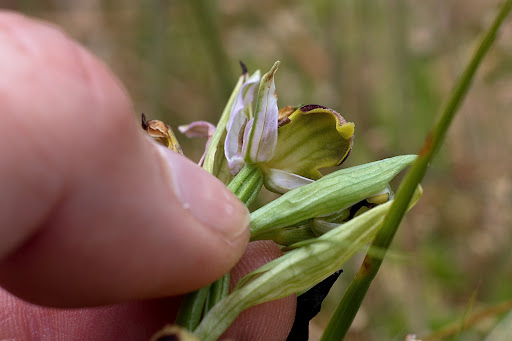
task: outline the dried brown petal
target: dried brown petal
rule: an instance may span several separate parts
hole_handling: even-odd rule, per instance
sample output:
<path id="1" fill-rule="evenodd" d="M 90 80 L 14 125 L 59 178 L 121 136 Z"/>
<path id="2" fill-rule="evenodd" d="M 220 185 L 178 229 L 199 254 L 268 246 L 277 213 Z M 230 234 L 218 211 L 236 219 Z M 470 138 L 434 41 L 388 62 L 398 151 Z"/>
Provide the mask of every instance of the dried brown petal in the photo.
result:
<path id="1" fill-rule="evenodd" d="M 142 114 L 142 128 L 157 142 L 183 155 L 183 152 L 175 135 L 170 126 L 163 122 L 158 120 L 153 120 L 147 121 L 145 116 L 146 115 Z"/>

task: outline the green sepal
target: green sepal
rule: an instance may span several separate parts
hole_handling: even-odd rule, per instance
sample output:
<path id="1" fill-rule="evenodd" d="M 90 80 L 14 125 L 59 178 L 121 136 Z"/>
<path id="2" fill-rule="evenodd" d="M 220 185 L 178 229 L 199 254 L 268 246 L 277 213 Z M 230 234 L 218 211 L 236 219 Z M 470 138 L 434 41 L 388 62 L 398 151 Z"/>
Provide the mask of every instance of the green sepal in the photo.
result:
<path id="1" fill-rule="evenodd" d="M 264 240 L 272 240 L 276 243 L 280 245 L 287 246 L 305 240 L 318 237 L 312 230 L 309 223 L 306 224 L 299 226 L 279 228 L 280 229 L 274 229 L 260 235 L 259 234 L 259 239 Z"/>
<path id="2" fill-rule="evenodd" d="M 226 127 L 233 104 L 243 83 L 246 78 L 247 74 L 243 73 L 239 78 L 237 83 L 223 111 L 220 119 L 216 126 L 216 129 L 211 139 L 206 152 L 203 168 L 210 173 L 216 176 L 222 169 L 218 163 L 222 159 L 224 159 L 224 142 L 226 135 Z"/>
<path id="3" fill-rule="evenodd" d="M 318 283 L 343 266 L 345 262 L 364 246 L 371 241 L 382 224 L 392 202 L 384 203 L 344 224 L 342 228 L 336 228 L 315 239 L 301 242 L 302 246 L 268 263 L 247 275 L 238 283 L 232 293 L 219 302 L 204 318 L 194 333 L 205 341 L 212 341 L 217 339 L 242 311 L 255 305 L 289 296 Z M 410 208 L 415 204 L 421 195 L 422 190 L 419 186 Z"/>
<path id="4" fill-rule="evenodd" d="M 258 240 L 260 235 L 273 229 L 290 226 L 302 221 L 312 218 L 330 214 L 347 208 L 362 200 L 367 198 L 386 188 L 387 184 L 402 170 L 416 159 L 416 155 L 405 155 L 386 159 L 362 165 L 336 171 L 310 184 L 293 189 L 272 202 L 255 211 L 251 215 L 251 240 Z"/>
<path id="5" fill-rule="evenodd" d="M 382 204 L 394 198 L 394 194 L 388 184 L 384 190 L 377 193 L 351 207 L 327 216 L 317 217 L 311 220 L 310 226 L 313 233 L 318 236 L 322 235 L 341 224 L 344 223 L 367 210 L 377 205 Z"/>

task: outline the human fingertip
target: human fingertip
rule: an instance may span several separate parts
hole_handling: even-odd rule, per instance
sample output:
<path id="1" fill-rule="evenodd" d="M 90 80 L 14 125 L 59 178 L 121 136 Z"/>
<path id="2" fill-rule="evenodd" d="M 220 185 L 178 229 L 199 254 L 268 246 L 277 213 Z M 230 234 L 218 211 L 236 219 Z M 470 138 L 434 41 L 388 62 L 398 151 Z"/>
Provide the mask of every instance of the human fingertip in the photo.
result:
<path id="1" fill-rule="evenodd" d="M 242 253 L 249 238 L 249 226 L 250 218 L 248 209 L 228 188 L 217 179 L 184 157 L 168 149 L 158 146 L 164 160 L 165 167 L 168 171 L 170 181 L 168 185 L 173 191 L 185 210 L 189 212 L 206 228 L 221 236 L 229 244 L 243 243 Z"/>

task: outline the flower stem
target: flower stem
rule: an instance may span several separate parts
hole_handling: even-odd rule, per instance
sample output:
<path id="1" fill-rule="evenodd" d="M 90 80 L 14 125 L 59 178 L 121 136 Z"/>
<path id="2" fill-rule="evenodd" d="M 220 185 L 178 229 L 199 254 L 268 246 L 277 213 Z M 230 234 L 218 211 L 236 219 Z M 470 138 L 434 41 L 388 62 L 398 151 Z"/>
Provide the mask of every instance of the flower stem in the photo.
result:
<path id="1" fill-rule="evenodd" d="M 487 33 L 483 38 L 473 56 L 454 88 L 451 96 L 444 109 L 443 114 L 435 127 L 427 137 L 425 142 L 419 153 L 418 157 L 407 174 L 399 189 L 382 227 L 377 234 L 370 248 L 381 250 L 381 254 L 377 256 L 369 252 L 366 256 L 358 273 L 350 285 L 327 326 L 322 337 L 321 341 L 341 340 L 345 337 L 372 281 L 375 277 L 382 263 L 386 251 L 389 247 L 410 201 L 416 187 L 422 180 L 429 164 L 433 157 L 440 147 L 450 125 L 468 90 L 476 72 L 481 62 L 495 39 L 497 31 L 512 8 L 512 0 L 507 0 L 503 4 Z"/>
<path id="2" fill-rule="evenodd" d="M 188 294 L 180 306 L 179 312 L 175 323 L 183 327 L 192 332 L 198 325 L 202 315 L 209 311 L 216 303 L 229 294 L 230 273 L 227 273 L 214 283 L 195 292 Z M 254 165 L 247 164 L 229 184 L 228 188 L 247 206 L 253 202 L 263 185 L 263 173 L 258 167 Z"/>
<path id="3" fill-rule="evenodd" d="M 251 164 L 246 164 L 244 167 L 229 184 L 228 187 L 242 202 L 248 206 L 252 203 L 258 194 L 263 185 L 263 174 L 259 167 Z"/>
<path id="4" fill-rule="evenodd" d="M 198 290 L 192 293 L 187 294 L 182 302 L 176 319 L 175 324 L 179 325 L 185 328 L 190 331 L 192 331 L 198 326 L 203 312 L 204 306 L 210 290 L 210 285 Z"/>
<path id="5" fill-rule="evenodd" d="M 257 196 L 263 185 L 263 173 L 256 165 L 246 164 L 233 180 L 229 183 L 228 187 L 247 207 L 251 204 Z M 230 273 L 229 272 L 212 284 L 205 309 L 205 314 L 218 302 L 229 294 Z"/>
<path id="6" fill-rule="evenodd" d="M 230 273 L 228 272 L 218 280 L 210 286 L 210 293 L 207 300 L 205 308 L 204 313 L 205 314 L 219 301 L 224 297 L 228 295 L 229 293 Z"/>

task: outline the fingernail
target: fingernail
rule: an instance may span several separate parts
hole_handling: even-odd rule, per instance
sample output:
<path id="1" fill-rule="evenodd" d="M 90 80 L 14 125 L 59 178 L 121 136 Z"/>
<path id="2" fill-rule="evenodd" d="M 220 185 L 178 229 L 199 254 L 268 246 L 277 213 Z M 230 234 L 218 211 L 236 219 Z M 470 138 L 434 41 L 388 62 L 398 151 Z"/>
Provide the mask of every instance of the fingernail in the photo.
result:
<path id="1" fill-rule="evenodd" d="M 169 168 L 169 173 L 172 179 L 173 189 L 177 197 L 182 203 L 184 208 L 187 210 L 204 225 L 221 234 L 229 242 L 233 242 L 239 239 L 243 236 L 249 237 L 249 225 L 250 219 L 248 209 L 223 183 L 191 161 L 173 151 L 159 145 L 158 147 L 166 160 Z"/>

